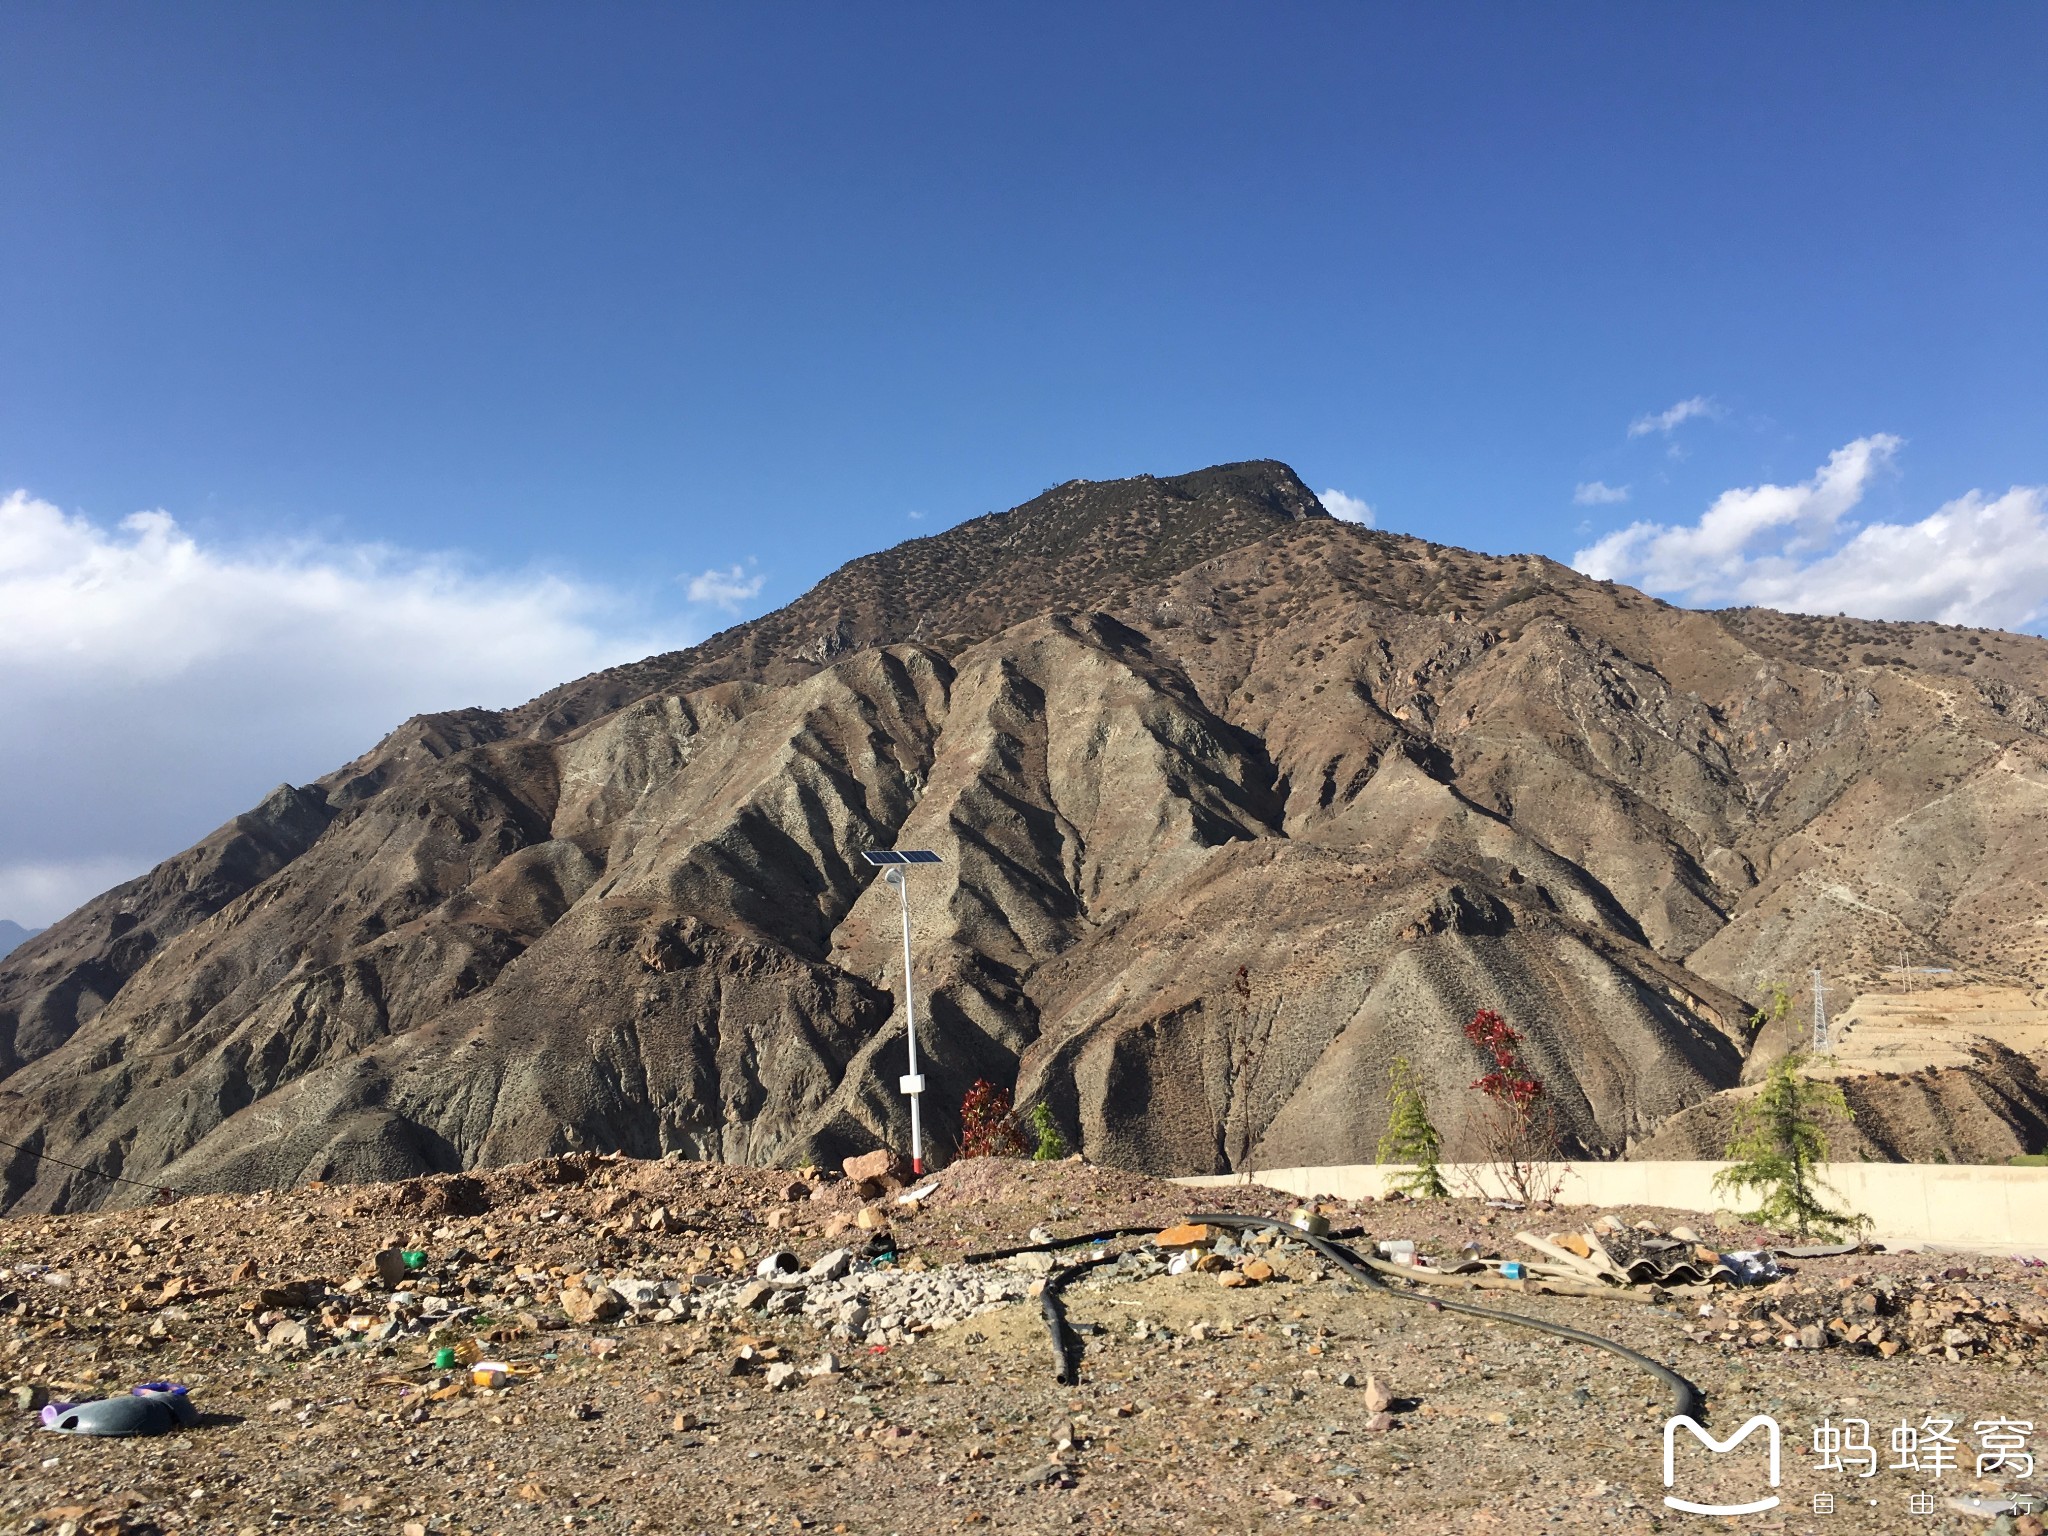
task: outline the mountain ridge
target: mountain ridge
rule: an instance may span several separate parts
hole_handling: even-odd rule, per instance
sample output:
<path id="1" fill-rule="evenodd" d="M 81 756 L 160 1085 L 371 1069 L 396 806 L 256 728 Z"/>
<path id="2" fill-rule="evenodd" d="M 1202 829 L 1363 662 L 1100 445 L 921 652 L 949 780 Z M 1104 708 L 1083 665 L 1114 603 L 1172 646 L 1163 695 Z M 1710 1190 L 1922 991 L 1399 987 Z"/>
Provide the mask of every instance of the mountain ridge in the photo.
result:
<path id="1" fill-rule="evenodd" d="M 105 1173 L 222 1188 L 455 1169 L 598 1144 L 750 1162 L 823 1158 L 903 1135 L 895 909 L 870 888 L 859 851 L 903 839 L 942 849 L 948 864 L 918 885 L 919 1015 L 931 1021 L 927 1123 L 943 1146 L 966 1084 L 987 1075 L 1045 1103 L 1089 1155 L 1165 1173 L 1370 1157 L 1393 1055 L 1415 1059 L 1452 1143 L 1471 1132 L 1461 1014 L 1501 1005 L 1527 1030 L 1568 1136 L 1585 1155 L 1612 1155 L 1736 1082 L 1785 1041 L 1748 1039 L 1750 1001 L 1821 953 L 1873 974 L 1897 938 L 2038 987 L 2048 976 L 2048 939 L 2034 932 L 2048 763 L 2048 642 L 1944 627 L 1681 610 L 1534 556 L 1490 557 L 1331 520 L 1286 466 L 1257 461 L 1188 476 L 1059 486 L 1026 506 L 852 562 L 796 602 L 692 649 L 570 683 L 517 710 L 421 716 L 314 786 L 280 788 L 265 804 L 0 961 L 0 1079 L 29 1132 L 0 1170 L 0 1200 L 40 1208 L 106 1201 Z"/>
<path id="2" fill-rule="evenodd" d="M 928 638 L 979 638 L 1047 607 L 1074 576 L 1068 566 L 1078 551 L 1089 565 L 1111 563 L 1135 536 L 1154 544 L 1170 517 L 1180 551 L 1146 550 L 1117 574 L 1142 582 L 1174 565 L 1248 543 L 1268 531 L 1260 521 L 1295 522 L 1330 516 L 1288 465 L 1262 460 L 1220 465 L 1174 477 L 1139 476 L 1112 482 L 1067 481 L 1006 512 L 993 512 L 849 561 L 785 607 L 718 633 L 696 646 L 603 671 L 550 691 L 506 714 L 514 729 L 551 735 L 653 691 L 731 680 L 740 673 L 773 683 L 851 650 Z M 901 610 L 918 602 L 934 566 L 948 566 L 953 580 L 970 591 L 940 603 L 938 618 L 921 608 L 914 623 Z M 1014 585 L 989 591 L 999 576 L 1010 576 Z M 978 545 L 994 554 L 977 560 Z"/>

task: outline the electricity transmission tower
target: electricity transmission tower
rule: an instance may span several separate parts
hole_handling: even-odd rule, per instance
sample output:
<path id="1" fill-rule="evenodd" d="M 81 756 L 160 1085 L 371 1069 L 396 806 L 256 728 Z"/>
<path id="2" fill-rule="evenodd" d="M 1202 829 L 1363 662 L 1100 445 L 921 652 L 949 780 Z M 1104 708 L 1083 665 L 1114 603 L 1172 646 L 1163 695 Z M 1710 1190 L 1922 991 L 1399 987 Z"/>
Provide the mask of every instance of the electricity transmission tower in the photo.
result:
<path id="1" fill-rule="evenodd" d="M 1812 1049 L 1817 1054 L 1826 1054 L 1829 1050 L 1829 1027 L 1824 1000 L 1825 988 L 1823 984 L 1821 967 L 1816 966 L 1812 972 L 1813 1008 L 1813 1034 Z"/>

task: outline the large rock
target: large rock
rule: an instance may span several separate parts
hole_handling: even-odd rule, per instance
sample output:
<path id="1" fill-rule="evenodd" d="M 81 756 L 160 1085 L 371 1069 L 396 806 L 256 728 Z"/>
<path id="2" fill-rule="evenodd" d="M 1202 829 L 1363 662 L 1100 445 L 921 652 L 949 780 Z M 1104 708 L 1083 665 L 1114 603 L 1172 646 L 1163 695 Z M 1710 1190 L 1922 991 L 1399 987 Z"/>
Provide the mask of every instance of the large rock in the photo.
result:
<path id="1" fill-rule="evenodd" d="M 879 1183 L 892 1177 L 899 1178 L 909 1171 L 907 1160 L 886 1149 L 877 1149 L 870 1152 L 842 1159 L 842 1170 L 848 1180 L 857 1183 Z"/>
<path id="2" fill-rule="evenodd" d="M 605 1322 L 622 1315 L 629 1308 L 626 1299 L 605 1285 L 570 1285 L 561 1292 L 560 1304 L 569 1321 L 580 1326 L 588 1326 Z"/>

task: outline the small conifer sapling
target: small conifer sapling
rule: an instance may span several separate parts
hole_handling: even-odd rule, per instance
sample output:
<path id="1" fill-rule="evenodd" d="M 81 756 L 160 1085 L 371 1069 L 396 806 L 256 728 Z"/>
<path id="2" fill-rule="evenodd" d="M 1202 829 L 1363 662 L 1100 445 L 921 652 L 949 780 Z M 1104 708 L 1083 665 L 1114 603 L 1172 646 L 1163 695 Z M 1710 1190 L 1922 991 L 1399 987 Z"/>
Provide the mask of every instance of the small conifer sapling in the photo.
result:
<path id="1" fill-rule="evenodd" d="M 1377 1144 L 1376 1159 L 1379 1164 L 1407 1165 L 1406 1169 L 1388 1180 L 1391 1188 L 1418 1198 L 1447 1198 L 1450 1192 L 1440 1169 L 1441 1137 L 1428 1117 L 1427 1106 L 1408 1058 L 1400 1057 L 1394 1061 L 1389 1097 L 1389 1121 Z"/>
<path id="2" fill-rule="evenodd" d="M 1792 1230 L 1802 1238 L 1816 1232 L 1831 1234 L 1861 1230 L 1869 1224 L 1867 1217 L 1830 1208 L 1820 1199 L 1818 1169 L 1828 1158 L 1829 1144 L 1825 1128 L 1830 1117 L 1854 1118 L 1839 1085 L 1801 1075 L 1807 1054 L 1795 1051 L 1777 1060 L 1757 1095 L 1742 1108 L 1724 1154 L 1732 1165 L 1714 1176 L 1714 1186 L 1725 1193 L 1747 1188 L 1761 1195 L 1757 1208 L 1744 1217 L 1777 1230 Z"/>

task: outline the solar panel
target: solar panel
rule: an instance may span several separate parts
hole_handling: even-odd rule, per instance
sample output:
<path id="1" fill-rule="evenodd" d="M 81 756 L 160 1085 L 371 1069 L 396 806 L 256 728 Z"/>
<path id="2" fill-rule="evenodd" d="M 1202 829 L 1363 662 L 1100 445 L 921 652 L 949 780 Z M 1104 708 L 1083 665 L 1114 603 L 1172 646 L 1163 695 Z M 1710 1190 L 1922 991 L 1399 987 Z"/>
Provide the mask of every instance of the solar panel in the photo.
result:
<path id="1" fill-rule="evenodd" d="M 892 850 L 865 850 L 862 857 L 873 866 L 899 865 L 908 862 L 905 856 Z"/>
<path id="2" fill-rule="evenodd" d="M 905 850 L 900 853 L 901 860 L 908 864 L 924 865 L 942 863 L 941 857 L 936 852 L 928 850 Z"/>

